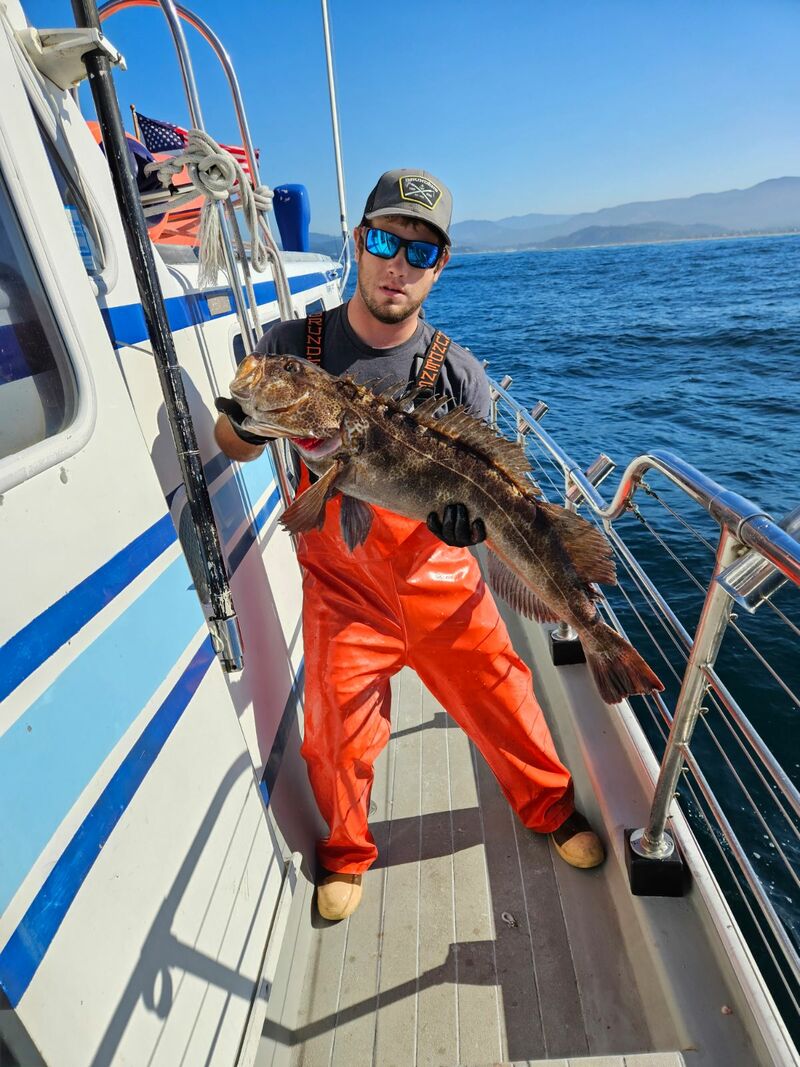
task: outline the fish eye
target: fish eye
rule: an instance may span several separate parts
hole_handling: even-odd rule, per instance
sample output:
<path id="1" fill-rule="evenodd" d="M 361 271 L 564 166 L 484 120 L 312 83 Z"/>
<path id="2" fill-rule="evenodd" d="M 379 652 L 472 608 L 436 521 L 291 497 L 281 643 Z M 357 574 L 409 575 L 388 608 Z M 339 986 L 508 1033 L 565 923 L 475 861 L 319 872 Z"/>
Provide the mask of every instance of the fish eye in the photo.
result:
<path id="1" fill-rule="evenodd" d="M 286 361 L 284 364 L 284 368 L 287 372 L 292 373 L 297 373 L 299 369 L 297 364 L 292 361 Z"/>

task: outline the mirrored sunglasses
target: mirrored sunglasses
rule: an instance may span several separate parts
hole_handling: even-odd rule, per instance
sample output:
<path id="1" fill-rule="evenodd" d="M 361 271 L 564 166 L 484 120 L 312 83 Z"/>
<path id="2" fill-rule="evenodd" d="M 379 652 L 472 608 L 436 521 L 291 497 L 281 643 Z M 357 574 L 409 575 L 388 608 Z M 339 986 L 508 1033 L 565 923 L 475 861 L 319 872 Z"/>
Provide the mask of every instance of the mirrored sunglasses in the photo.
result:
<path id="1" fill-rule="evenodd" d="M 404 239 L 392 233 L 375 228 L 368 228 L 365 234 L 365 247 L 369 253 L 383 259 L 391 259 L 399 253 L 400 248 L 404 248 L 409 265 L 421 269 L 430 269 L 436 265 L 442 252 L 442 247 L 438 244 L 425 241 Z"/>

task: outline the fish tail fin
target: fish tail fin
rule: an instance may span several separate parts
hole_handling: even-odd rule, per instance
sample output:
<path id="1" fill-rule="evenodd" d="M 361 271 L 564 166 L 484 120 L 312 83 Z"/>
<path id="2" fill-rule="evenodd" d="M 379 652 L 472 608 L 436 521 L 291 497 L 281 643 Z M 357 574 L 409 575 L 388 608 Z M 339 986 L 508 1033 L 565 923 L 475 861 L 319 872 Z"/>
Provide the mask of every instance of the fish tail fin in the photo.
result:
<path id="1" fill-rule="evenodd" d="M 633 646 L 610 627 L 600 622 L 586 649 L 587 661 L 603 700 L 607 703 L 614 704 L 629 696 L 664 690 L 664 685 Z"/>

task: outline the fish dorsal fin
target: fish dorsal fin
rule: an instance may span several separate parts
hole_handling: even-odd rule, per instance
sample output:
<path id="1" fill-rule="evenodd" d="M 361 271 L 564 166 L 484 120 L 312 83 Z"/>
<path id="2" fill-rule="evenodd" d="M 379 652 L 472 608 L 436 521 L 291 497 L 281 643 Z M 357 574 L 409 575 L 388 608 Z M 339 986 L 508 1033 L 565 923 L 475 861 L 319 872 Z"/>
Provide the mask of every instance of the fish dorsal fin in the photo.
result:
<path id="1" fill-rule="evenodd" d="M 616 584 L 616 569 L 611 544 L 603 532 L 594 524 L 576 513 L 551 503 L 537 502 L 537 506 L 551 524 L 579 579 L 585 583 Z"/>
<path id="2" fill-rule="evenodd" d="M 409 414 L 418 423 L 461 443 L 477 452 L 496 466 L 527 496 L 539 495 L 539 489 L 529 478 L 531 467 L 522 444 L 499 435 L 483 420 L 469 413 L 463 405 L 459 405 L 439 418 L 435 417 L 436 412 L 449 401 L 446 397 L 433 397 L 425 400 Z M 421 390 L 413 386 L 405 389 L 399 398 L 390 395 L 394 387 L 381 391 L 377 399 L 396 410 L 405 411 L 409 400 L 413 400 Z"/>
<path id="3" fill-rule="evenodd" d="M 439 395 L 435 395 L 426 399 L 414 408 L 414 415 L 422 421 L 433 417 L 437 411 L 447 404 L 447 397 Z"/>
<path id="4" fill-rule="evenodd" d="M 378 384 L 378 388 L 373 388 L 373 392 L 382 399 L 388 399 L 392 400 L 396 403 L 405 404 L 409 390 L 408 382 L 403 380 L 391 380 L 387 378 L 379 380 Z"/>
<path id="5" fill-rule="evenodd" d="M 488 582 L 493 592 L 504 600 L 516 611 L 523 616 L 541 622 L 558 621 L 558 616 L 524 583 L 520 577 L 507 566 L 491 549 L 487 555 L 488 567 Z"/>
<path id="6" fill-rule="evenodd" d="M 531 467 L 522 444 L 499 435 L 487 423 L 468 412 L 463 406 L 459 406 L 439 419 L 430 421 L 431 425 L 440 432 L 460 441 L 483 455 L 497 466 L 522 490 L 527 494 L 538 494 L 539 490 L 526 476 L 531 472 Z"/>
<path id="7" fill-rule="evenodd" d="M 315 528 L 320 529 L 324 523 L 327 501 L 334 488 L 335 481 L 343 467 L 342 461 L 336 461 L 324 475 L 308 489 L 297 497 L 281 516 L 280 521 L 282 527 L 292 534 L 306 532 Z"/>
<path id="8" fill-rule="evenodd" d="M 345 376 L 342 376 L 342 380 L 350 382 L 370 391 L 374 392 L 380 388 L 381 384 L 385 379 L 379 376 L 375 376 L 358 383 L 356 383 L 354 378 L 349 375 Z"/>

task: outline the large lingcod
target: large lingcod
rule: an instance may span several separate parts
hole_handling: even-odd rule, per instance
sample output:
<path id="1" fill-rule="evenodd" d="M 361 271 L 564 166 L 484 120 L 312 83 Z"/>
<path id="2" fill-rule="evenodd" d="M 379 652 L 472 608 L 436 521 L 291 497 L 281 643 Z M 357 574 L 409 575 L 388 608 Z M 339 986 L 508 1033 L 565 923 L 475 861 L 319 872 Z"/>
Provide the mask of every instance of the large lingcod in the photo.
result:
<path id="1" fill-rule="evenodd" d="M 318 480 L 287 508 L 280 521 L 294 534 L 322 527 L 328 498 L 337 491 L 342 494 L 341 533 L 351 551 L 366 539 L 373 519 L 372 504 L 421 522 L 450 503 L 464 503 L 471 516 L 483 518 L 487 536 L 488 580 L 491 589 L 523 615 L 544 622 L 564 619 L 576 629 L 603 700 L 614 704 L 626 696 L 663 689 L 659 679 L 633 647 L 599 618 L 595 602 L 601 596 L 593 583 L 616 583 L 610 542 L 598 528 L 575 513 L 543 500 L 528 475 L 530 468 L 522 445 L 496 435 L 488 425 L 459 408 L 441 416 L 443 397 L 430 397 L 410 411 L 412 397 L 392 391 L 377 393 L 347 377 L 334 377 L 307 360 L 291 356 L 249 356 L 243 361 L 231 386 L 231 394 L 246 413 L 245 428 L 288 439 Z"/>

